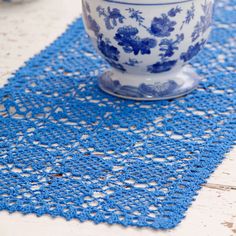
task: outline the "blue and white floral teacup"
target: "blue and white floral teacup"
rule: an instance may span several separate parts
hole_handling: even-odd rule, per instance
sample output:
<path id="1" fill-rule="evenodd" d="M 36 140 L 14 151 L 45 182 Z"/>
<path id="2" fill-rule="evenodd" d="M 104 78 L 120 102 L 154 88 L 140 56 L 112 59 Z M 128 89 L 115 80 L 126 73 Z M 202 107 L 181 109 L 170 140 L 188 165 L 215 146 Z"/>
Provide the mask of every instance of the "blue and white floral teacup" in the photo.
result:
<path id="1" fill-rule="evenodd" d="M 99 84 L 101 88 L 108 93 L 119 97 L 140 100 L 158 100 L 174 98 L 184 95 L 190 92 L 198 85 L 200 78 L 191 67 L 186 64 L 202 49 L 209 35 L 212 18 L 213 0 L 82 0 L 83 8 L 83 17 L 86 29 L 95 46 L 102 57 L 111 65 L 112 69 L 104 73 L 99 79 Z"/>

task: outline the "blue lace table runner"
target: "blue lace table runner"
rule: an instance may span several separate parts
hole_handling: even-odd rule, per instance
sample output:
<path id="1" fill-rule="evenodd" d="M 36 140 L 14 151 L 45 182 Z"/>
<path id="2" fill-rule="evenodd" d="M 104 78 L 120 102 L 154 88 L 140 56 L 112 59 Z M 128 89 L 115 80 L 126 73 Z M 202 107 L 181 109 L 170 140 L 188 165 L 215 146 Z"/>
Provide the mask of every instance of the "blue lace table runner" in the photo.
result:
<path id="1" fill-rule="evenodd" d="M 198 90 L 185 97 L 174 100 L 155 102 L 136 102 L 119 99 L 108 95 L 99 90 L 97 83 L 97 77 L 107 66 L 95 53 L 84 31 L 81 19 L 76 20 L 62 36 L 38 55 L 31 59 L 13 75 L 8 84 L 0 91 L 0 210 L 17 211 L 25 214 L 34 213 L 40 216 L 45 214 L 64 217 L 69 220 L 75 217 L 81 221 L 91 220 L 97 223 L 121 224 L 127 226 L 151 227 L 157 229 L 168 229 L 177 225 L 184 217 L 185 213 L 202 185 L 223 159 L 225 155 L 235 143 L 236 131 L 236 78 L 235 73 L 236 49 L 235 44 L 236 0 L 219 0 L 215 13 L 215 24 L 210 41 L 205 49 L 195 60 L 193 64 L 201 75 L 205 77 Z"/>

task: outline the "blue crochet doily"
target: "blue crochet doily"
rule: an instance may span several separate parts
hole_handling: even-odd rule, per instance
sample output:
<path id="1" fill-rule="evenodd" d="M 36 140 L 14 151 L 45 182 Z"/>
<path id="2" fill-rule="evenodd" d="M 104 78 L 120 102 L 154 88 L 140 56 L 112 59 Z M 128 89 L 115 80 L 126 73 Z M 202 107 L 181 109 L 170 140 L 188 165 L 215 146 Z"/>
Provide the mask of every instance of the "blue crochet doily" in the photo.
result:
<path id="1" fill-rule="evenodd" d="M 38 215 L 49 214 L 53 216 L 62 216 L 68 219 L 76 218 L 82 221 L 91 220 L 96 223 L 105 222 L 111 224 L 117 223 L 127 226 L 147 226 L 159 229 L 168 229 L 177 225 L 183 218 L 185 213 L 202 185 L 223 159 L 225 155 L 235 143 L 236 131 L 236 77 L 235 73 L 236 49 L 235 44 L 236 0 L 219 0 L 215 13 L 215 26 L 211 39 L 206 48 L 192 63 L 205 78 L 198 90 L 187 96 L 176 100 L 156 102 L 138 102 L 123 100 L 110 96 L 100 91 L 97 85 L 97 77 L 107 66 L 94 52 L 86 36 L 80 19 L 74 22 L 65 33 L 50 46 L 17 71 L 6 86 L 0 90 L 0 209 L 11 212 L 34 213 Z"/>

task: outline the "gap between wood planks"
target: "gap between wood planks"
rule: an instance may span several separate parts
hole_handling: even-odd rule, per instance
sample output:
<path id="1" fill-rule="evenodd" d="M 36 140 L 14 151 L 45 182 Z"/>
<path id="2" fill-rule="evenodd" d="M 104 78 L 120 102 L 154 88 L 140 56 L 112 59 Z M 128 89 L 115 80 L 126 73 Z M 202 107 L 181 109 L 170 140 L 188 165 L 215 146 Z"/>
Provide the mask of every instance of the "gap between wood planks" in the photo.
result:
<path id="1" fill-rule="evenodd" d="M 227 185 L 219 184 L 208 183 L 206 184 L 205 184 L 202 186 L 207 188 L 221 190 L 223 191 L 236 190 L 236 186 Z"/>

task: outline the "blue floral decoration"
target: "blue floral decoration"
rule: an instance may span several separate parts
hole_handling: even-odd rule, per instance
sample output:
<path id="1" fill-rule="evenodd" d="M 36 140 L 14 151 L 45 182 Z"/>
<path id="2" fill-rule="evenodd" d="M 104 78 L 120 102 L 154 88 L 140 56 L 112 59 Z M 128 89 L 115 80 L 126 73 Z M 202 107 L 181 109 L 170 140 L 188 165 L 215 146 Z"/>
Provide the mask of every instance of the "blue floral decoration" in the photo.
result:
<path id="1" fill-rule="evenodd" d="M 153 85 L 149 84 L 144 84 L 144 83 L 139 86 L 139 90 L 143 95 L 145 97 L 161 97 L 170 96 L 179 86 L 175 81 L 171 80 L 161 84 L 162 83 L 157 83 Z"/>
<path id="2" fill-rule="evenodd" d="M 134 66 L 142 62 L 137 61 L 139 60 L 129 58 L 128 62 L 124 63 L 129 66 Z"/>
<path id="3" fill-rule="evenodd" d="M 125 18 L 120 12 L 120 10 L 116 8 L 111 9 L 110 7 L 107 7 L 107 10 L 106 10 L 100 6 L 97 7 L 97 12 L 99 13 L 99 17 L 103 16 L 104 17 L 104 21 L 107 29 L 110 30 L 114 29 L 118 24 L 119 23 L 123 23 L 123 21 Z"/>
<path id="4" fill-rule="evenodd" d="M 175 50 L 178 50 L 179 48 L 178 44 L 184 40 L 184 34 L 179 34 L 181 35 L 176 35 L 176 40 L 166 38 L 161 40 L 160 45 L 159 43 L 160 49 L 160 51 L 163 51 L 162 55 L 161 53 L 160 55 L 162 58 L 163 59 L 167 57 L 172 57 L 174 54 Z"/>
<path id="5" fill-rule="evenodd" d="M 176 65 L 177 61 L 178 60 L 169 60 L 171 61 L 158 62 L 152 65 L 148 66 L 147 71 L 151 73 L 160 73 L 169 71 Z"/>
<path id="6" fill-rule="evenodd" d="M 190 60 L 199 53 L 199 52 L 202 48 L 206 41 L 204 40 L 202 40 L 202 41 L 195 44 L 196 45 L 192 45 L 187 49 L 189 50 L 185 53 L 182 53 L 180 57 L 180 59 L 181 59 L 185 62 L 189 61 Z"/>
<path id="7" fill-rule="evenodd" d="M 203 14 L 200 19 L 200 21 L 198 21 L 194 28 L 194 32 L 192 34 L 192 40 L 193 42 L 197 40 L 200 36 L 200 35 L 205 33 L 209 28 L 211 26 L 212 20 L 212 3 L 210 0 L 208 4 L 206 0 L 205 1 L 205 2 L 202 6 Z"/>
<path id="8" fill-rule="evenodd" d="M 182 29 L 185 24 L 189 24 L 194 18 L 195 14 L 195 7 L 193 2 L 191 8 L 187 10 L 187 13 L 185 19 L 182 24 L 181 29 Z"/>
<path id="9" fill-rule="evenodd" d="M 144 21 L 144 17 L 142 16 L 142 12 L 138 10 L 136 10 L 132 8 L 127 8 L 129 9 L 126 9 L 130 14 L 129 18 L 133 19 L 141 25 L 142 25 L 143 21 Z"/>
<path id="10" fill-rule="evenodd" d="M 169 97 L 173 95 L 179 89 L 179 85 L 174 81 L 170 80 L 164 83 L 149 84 L 143 83 L 137 87 L 129 85 L 121 85 L 119 81 L 118 80 L 112 81 L 109 74 L 105 74 L 103 78 L 100 82 L 103 87 L 109 91 L 113 92 L 126 97 L 134 97 L 138 98 L 151 97 Z"/>
<path id="11" fill-rule="evenodd" d="M 118 43 L 118 45 L 122 46 L 124 51 L 127 53 L 134 53 L 134 55 L 138 55 L 140 52 L 143 56 L 145 54 L 149 54 L 151 53 L 151 49 L 155 47 L 156 45 L 157 44 L 155 39 L 149 38 L 144 38 L 142 39 L 138 36 L 137 35 L 139 32 L 137 28 L 130 26 L 127 26 L 119 28 L 114 38 Z"/>
<path id="12" fill-rule="evenodd" d="M 118 62 L 120 57 L 120 53 L 118 49 L 114 46 L 111 43 L 108 39 L 103 40 L 103 36 L 104 35 L 100 34 L 97 40 L 98 48 L 103 55 L 105 56 L 105 60 L 113 67 L 119 70 L 125 72 L 123 71 L 127 71 L 126 70 L 123 65 Z"/>
<path id="13" fill-rule="evenodd" d="M 114 61 L 118 61 L 120 56 L 120 53 L 118 49 L 114 46 L 113 46 L 109 40 L 105 40 L 104 41 L 103 36 L 101 33 L 98 37 L 97 42 L 98 48 L 105 57 L 109 59 L 109 62 Z"/>
<path id="14" fill-rule="evenodd" d="M 162 16 L 158 18 L 159 17 L 155 17 L 152 21 L 150 29 L 150 33 L 155 36 L 160 37 L 168 37 L 170 36 L 172 31 L 174 31 L 175 28 L 173 27 L 176 25 L 176 21 L 172 21 L 166 14 L 162 14 Z"/>
<path id="15" fill-rule="evenodd" d="M 85 24 L 87 25 L 88 29 L 92 30 L 96 36 L 98 36 L 100 29 L 100 27 L 95 20 L 91 17 L 90 12 L 91 12 L 89 4 L 87 2 L 83 1 L 82 4 L 84 14 Z"/>
<path id="16" fill-rule="evenodd" d="M 96 21 L 89 15 L 88 14 L 87 22 L 88 28 L 93 31 L 96 36 L 98 36 L 100 29 L 100 28 Z"/>
<path id="17" fill-rule="evenodd" d="M 118 70 L 119 70 L 123 72 L 127 71 L 126 70 L 122 64 L 112 61 L 108 59 L 105 60 L 110 64 L 110 65 Z"/>
<path id="18" fill-rule="evenodd" d="M 159 73 L 171 70 L 177 62 L 177 60 L 171 58 L 179 48 L 179 44 L 184 40 L 184 34 L 182 33 L 176 35 L 176 40 L 174 37 L 170 37 L 172 32 L 175 31 L 176 21 L 172 19 L 184 10 L 179 6 L 172 8 L 167 12 L 158 17 L 153 18 L 150 27 L 143 25 L 145 18 L 144 19 L 142 11 L 132 8 L 125 9 L 128 13 L 126 17 L 122 15 L 120 10 L 116 8 L 98 6 L 96 9 L 100 17 L 104 17 L 104 22 L 107 30 L 111 30 L 117 28 L 114 38 L 119 46 L 121 46 L 126 53 L 136 55 L 140 54 L 142 55 L 151 54 L 151 50 L 157 46 L 157 39 L 148 37 L 144 38 L 139 37 L 139 28 L 129 25 L 116 27 L 120 24 L 124 24 L 124 19 L 129 18 L 135 21 L 152 35 L 156 37 L 162 38 L 159 43 L 160 55 L 159 53 L 160 60 L 154 64 L 147 66 L 147 71 L 151 73 Z M 85 22 L 88 28 L 93 31 L 97 38 L 98 48 L 105 57 L 109 64 L 115 68 L 122 71 L 126 71 L 125 66 L 134 66 L 140 63 L 135 59 L 128 58 L 128 61 L 122 63 L 119 61 L 120 57 L 120 52 L 116 46 L 117 45 L 112 45 L 111 41 L 103 38 L 103 34 L 100 33 L 100 27 L 96 21 L 90 15 L 91 12 L 89 4 L 85 1 L 83 1 L 83 6 Z M 194 41 L 208 29 L 211 23 L 212 11 L 212 3 L 205 0 L 205 2 L 202 6 L 203 14 L 197 23 L 192 34 L 192 41 Z M 180 59 L 185 61 L 185 62 L 190 60 L 198 53 L 205 42 L 201 42 L 190 46 L 187 52 L 181 54 Z M 186 12 L 186 15 L 180 28 L 181 30 L 185 24 L 189 24 L 195 17 L 195 6 L 193 2 L 191 6 Z"/>
<path id="19" fill-rule="evenodd" d="M 182 7 L 181 9 L 178 5 L 176 8 L 172 8 L 168 13 L 168 16 L 173 17 L 175 17 L 177 14 L 182 12 Z"/>

